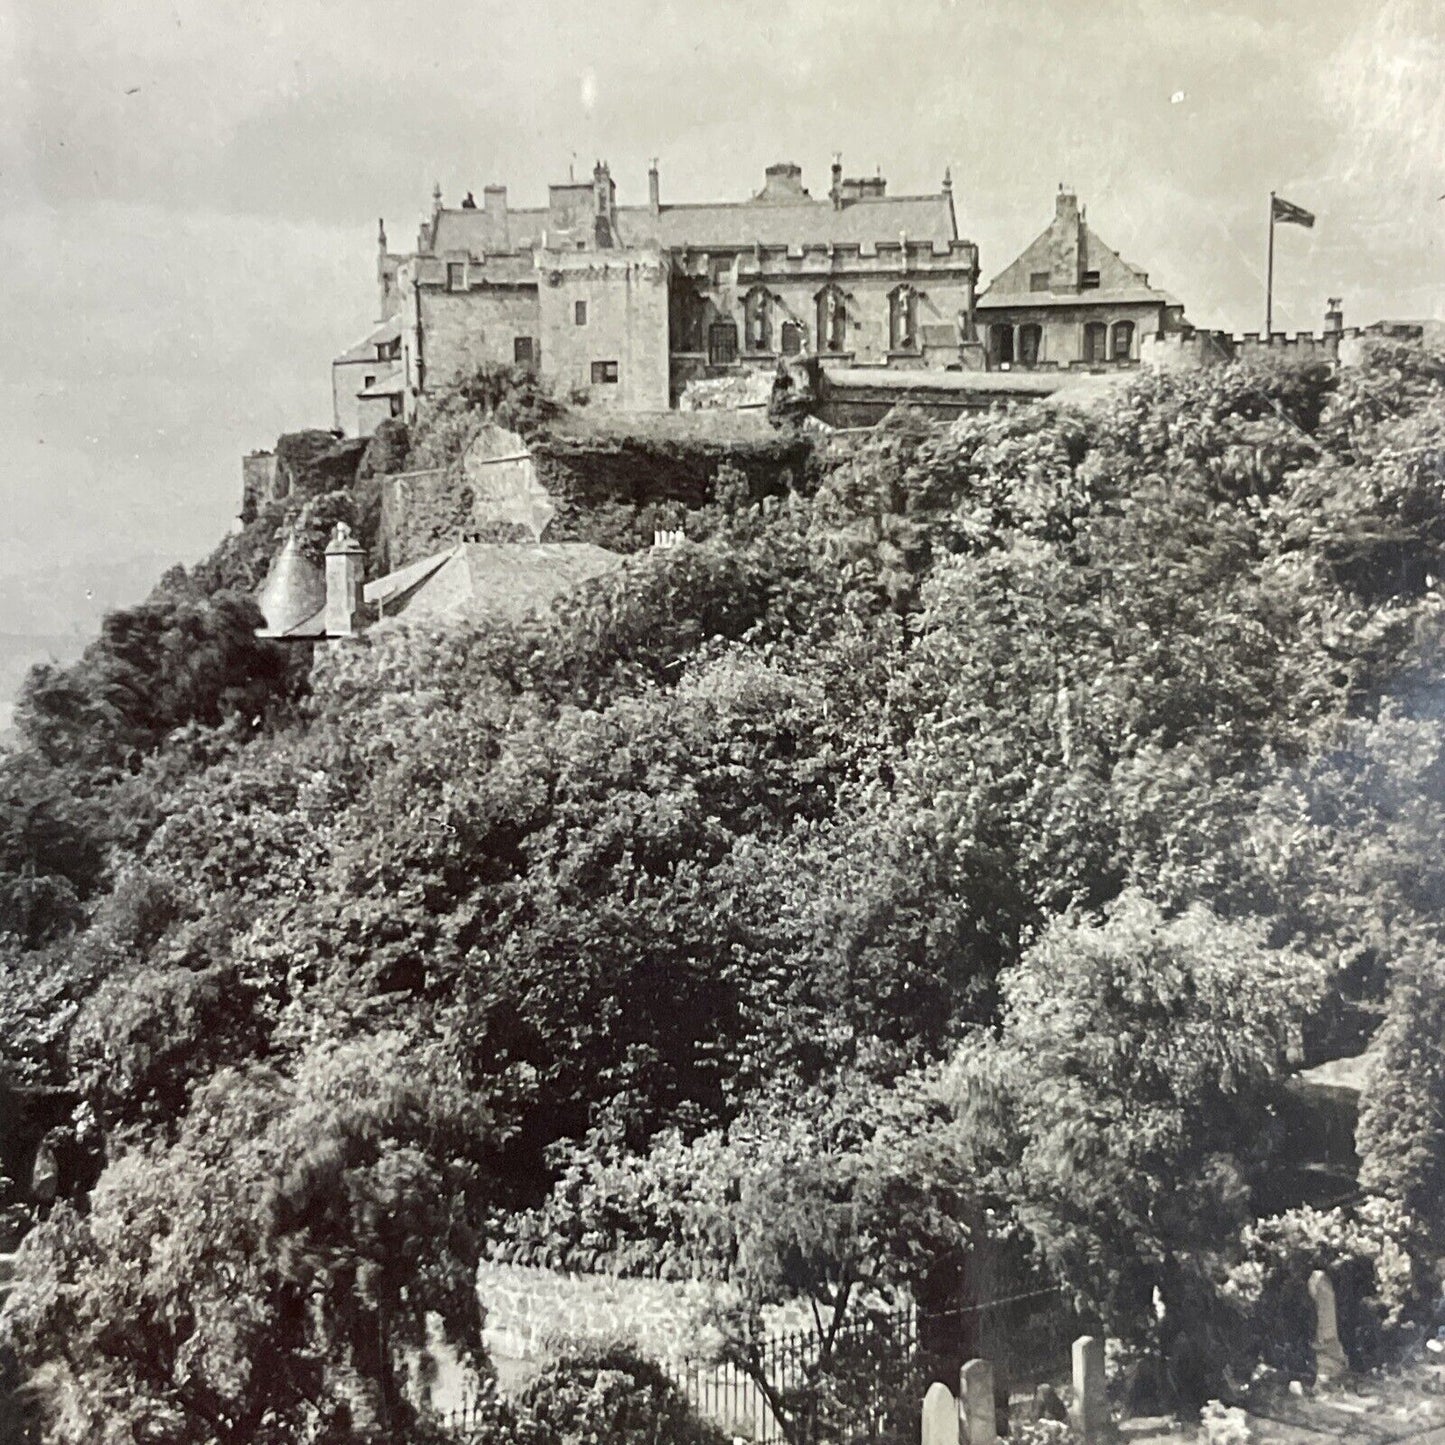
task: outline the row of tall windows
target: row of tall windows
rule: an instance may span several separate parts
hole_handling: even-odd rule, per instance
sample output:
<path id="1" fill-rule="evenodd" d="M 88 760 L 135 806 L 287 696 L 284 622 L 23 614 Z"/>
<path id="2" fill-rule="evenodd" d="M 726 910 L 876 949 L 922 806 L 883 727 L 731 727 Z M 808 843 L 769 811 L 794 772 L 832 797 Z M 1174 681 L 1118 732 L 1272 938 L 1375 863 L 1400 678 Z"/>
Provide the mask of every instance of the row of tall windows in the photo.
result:
<path id="1" fill-rule="evenodd" d="M 750 354 L 800 354 L 804 347 L 804 327 L 795 318 L 779 319 L 777 300 L 765 286 L 755 286 L 744 296 L 742 337 L 734 320 L 717 320 L 709 326 L 706 341 L 710 365 L 727 365 L 737 360 L 740 348 Z M 854 324 L 849 297 L 839 287 L 829 285 L 815 296 L 814 343 L 820 354 L 836 354 L 851 351 L 850 332 Z M 889 295 L 889 350 L 914 351 L 920 348 L 918 333 L 918 293 L 909 287 L 900 287 Z M 694 328 L 685 322 L 682 350 L 700 350 Z"/>
<path id="2" fill-rule="evenodd" d="M 1009 324 L 994 324 L 989 329 L 990 358 L 994 363 L 1030 367 L 1038 364 L 1041 357 L 1043 334 L 1041 324 L 1027 323 L 1016 327 Z M 1086 363 L 1123 362 L 1132 359 L 1134 351 L 1135 322 L 1121 319 L 1111 326 L 1102 322 L 1087 322 L 1083 329 L 1082 357 Z"/>

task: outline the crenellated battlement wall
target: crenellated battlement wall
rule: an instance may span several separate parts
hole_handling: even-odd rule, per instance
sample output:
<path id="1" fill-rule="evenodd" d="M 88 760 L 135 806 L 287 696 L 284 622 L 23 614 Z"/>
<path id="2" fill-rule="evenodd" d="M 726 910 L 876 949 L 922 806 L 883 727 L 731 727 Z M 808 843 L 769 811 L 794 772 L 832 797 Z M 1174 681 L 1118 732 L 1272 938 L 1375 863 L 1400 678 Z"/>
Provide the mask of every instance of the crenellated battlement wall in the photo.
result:
<path id="1" fill-rule="evenodd" d="M 1397 334 L 1398 329 L 1348 327 L 1316 333 L 1312 331 L 1234 334 L 1186 327 L 1180 331 L 1148 335 L 1140 341 L 1140 358 L 1142 365 L 1158 370 L 1193 369 L 1209 365 L 1274 356 L 1313 359 L 1344 366 L 1358 365 L 1363 344 L 1371 338 Z"/>

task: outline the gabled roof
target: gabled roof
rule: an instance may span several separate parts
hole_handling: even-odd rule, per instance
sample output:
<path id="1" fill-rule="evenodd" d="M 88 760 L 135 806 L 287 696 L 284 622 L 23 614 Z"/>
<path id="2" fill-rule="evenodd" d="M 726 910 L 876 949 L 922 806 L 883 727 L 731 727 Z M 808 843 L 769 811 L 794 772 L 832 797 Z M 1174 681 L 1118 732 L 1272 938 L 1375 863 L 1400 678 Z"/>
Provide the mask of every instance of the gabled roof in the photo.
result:
<path id="1" fill-rule="evenodd" d="M 743 249 L 756 243 L 771 245 L 897 243 L 902 232 L 910 241 L 944 246 L 958 238 L 950 195 L 941 191 L 937 195 L 858 198 L 834 207 L 831 200 L 751 201 L 662 206 L 656 214 L 648 207 L 619 207 L 616 211 L 616 237 L 619 247 L 655 245 L 665 249 Z M 544 208 L 508 211 L 505 215 L 480 209 L 443 210 L 436 216 L 433 254 L 464 252 L 472 255 L 539 248 L 552 213 Z"/>
<path id="2" fill-rule="evenodd" d="M 977 309 L 1137 304 L 1180 306 L 1179 300 L 1163 290 L 1150 286 L 1147 272 L 1108 246 L 1086 221 L 1072 192 L 1059 192 L 1054 220 L 988 286 L 976 301 Z M 1079 283 L 1085 272 L 1097 275 L 1098 285 L 1084 290 Z M 1034 290 L 1033 277 L 1047 272 L 1049 289 Z"/>
<path id="3" fill-rule="evenodd" d="M 333 359 L 335 363 L 377 361 L 376 348 L 380 345 L 400 340 L 401 334 L 401 326 L 399 318 L 392 318 L 379 324 L 365 339 Z"/>

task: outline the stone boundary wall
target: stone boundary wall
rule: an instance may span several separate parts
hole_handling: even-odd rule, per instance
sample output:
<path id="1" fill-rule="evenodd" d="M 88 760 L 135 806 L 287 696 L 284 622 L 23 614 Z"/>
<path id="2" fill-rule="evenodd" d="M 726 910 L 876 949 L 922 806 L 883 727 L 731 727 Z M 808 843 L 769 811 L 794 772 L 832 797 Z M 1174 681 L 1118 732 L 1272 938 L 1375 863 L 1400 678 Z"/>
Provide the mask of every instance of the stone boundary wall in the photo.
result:
<path id="1" fill-rule="evenodd" d="M 629 1339 L 644 1353 L 660 1361 L 674 1363 L 707 1358 L 717 1340 L 695 1328 L 695 1318 L 717 1287 L 709 1283 L 562 1273 L 540 1267 L 484 1262 L 477 1274 L 478 1297 L 486 1312 L 483 1335 L 489 1354 L 498 1361 L 537 1362 L 549 1357 L 549 1342 L 556 1338 Z M 789 1333 L 809 1326 L 807 1307 L 801 1302 L 767 1312 L 768 1335 Z"/>

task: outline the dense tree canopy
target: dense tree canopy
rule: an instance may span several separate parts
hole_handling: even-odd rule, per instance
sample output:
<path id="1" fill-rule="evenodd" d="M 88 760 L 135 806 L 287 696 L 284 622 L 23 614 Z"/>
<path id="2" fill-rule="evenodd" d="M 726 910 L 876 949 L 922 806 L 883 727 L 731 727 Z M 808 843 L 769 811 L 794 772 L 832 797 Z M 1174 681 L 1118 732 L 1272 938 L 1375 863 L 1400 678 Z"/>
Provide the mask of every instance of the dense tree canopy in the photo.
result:
<path id="1" fill-rule="evenodd" d="M 1445 361 L 1387 345 L 1353 371 L 1248 367 L 1139 378 L 1097 409 L 1036 406 L 938 425 L 901 412 L 868 436 L 824 445 L 808 488 L 760 502 L 733 485 L 675 518 L 690 541 L 636 557 L 527 622 L 440 631 L 391 620 L 299 675 L 254 636 L 254 608 L 220 584 L 246 572 L 237 548 L 114 619 L 74 669 L 36 673 L 21 700 L 19 743 L 0 762 L 0 997 L 12 1076 L 74 1088 L 109 1163 L 87 1215 L 61 1209 L 28 1243 L 27 1292 L 13 1334 L 76 1440 L 100 1394 L 118 1389 L 167 1441 L 348 1412 L 361 1433 L 401 1408 L 400 1365 L 356 1336 L 358 1298 L 398 1345 L 414 1340 L 425 1303 L 471 1341 L 456 1285 L 487 1239 L 638 1269 L 709 1269 L 743 1291 L 730 1346 L 745 1351 L 763 1305 L 786 1291 L 852 1302 L 918 1275 L 910 1244 L 877 1222 L 899 1208 L 942 1257 L 991 1221 L 1119 1336 L 1142 1338 L 1156 1287 L 1168 1308 L 1226 1308 L 1228 1273 L 1301 1229 L 1258 1230 L 1255 1185 L 1286 1146 L 1267 1123 L 1291 1069 L 1374 1042 L 1376 1082 L 1362 1108 L 1362 1185 L 1418 1251 L 1441 1245 L 1445 736 L 1440 664 L 1445 627 Z M 452 401 L 413 442 L 451 456 L 486 413 L 541 426 L 553 403 L 504 378 Z M 323 448 L 291 517 L 308 537 L 344 514 L 364 527 L 375 499 Z M 411 1256 L 426 1287 L 380 1267 L 379 1198 L 435 1253 Z M 200 1247 L 139 1266 L 136 1241 L 163 1216 Z M 104 1324 L 120 1289 L 143 1322 L 133 1354 Z M 277 1364 L 261 1378 L 242 1364 L 256 1331 L 275 1332 Z M 205 1198 L 245 1200 L 244 1220 L 211 1220 Z M 920 1105 L 915 1081 L 943 1070 L 948 1085 Z M 598 511 L 599 538 L 640 523 L 632 519 Z M 322 1304 L 289 1316 L 302 1281 Z M 662 1178 L 674 1213 L 651 1210 Z"/>

